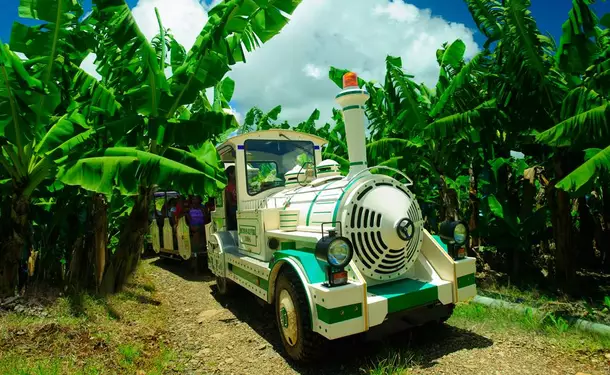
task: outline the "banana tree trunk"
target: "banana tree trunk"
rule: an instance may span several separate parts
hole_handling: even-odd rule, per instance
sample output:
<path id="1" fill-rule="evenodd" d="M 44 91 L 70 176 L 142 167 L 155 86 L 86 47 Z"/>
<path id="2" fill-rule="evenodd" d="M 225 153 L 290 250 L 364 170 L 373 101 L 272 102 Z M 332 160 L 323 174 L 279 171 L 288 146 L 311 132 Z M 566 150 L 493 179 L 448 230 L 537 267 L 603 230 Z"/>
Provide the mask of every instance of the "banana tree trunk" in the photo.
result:
<path id="1" fill-rule="evenodd" d="M 576 260 L 573 252 L 571 207 L 569 194 L 562 190 L 556 189 L 552 187 L 549 201 L 552 213 L 552 218 L 553 234 L 555 242 L 555 252 L 556 280 L 561 286 L 569 287 L 575 274 L 574 261 Z M 565 161 L 562 156 L 556 155 L 553 160 L 553 164 L 557 181 L 561 180 L 567 174 L 565 170 Z"/>
<path id="2" fill-rule="evenodd" d="M 603 220 L 602 229 L 602 243 L 599 248 L 603 262 L 604 269 L 610 273 L 610 187 L 606 185 L 603 191 L 603 197 L 602 216 Z"/>
<path id="3" fill-rule="evenodd" d="M 441 208 L 442 216 L 443 220 L 458 220 L 458 208 L 457 195 L 454 189 L 449 189 L 446 183 L 445 176 L 441 174 L 440 178 L 441 186 L 440 196 L 441 200 Z"/>
<path id="4" fill-rule="evenodd" d="M 101 284 L 106 264 L 107 254 L 108 223 L 107 214 L 107 204 L 102 194 L 96 194 L 94 198 L 93 205 L 92 225 L 93 229 L 93 248 L 95 263 L 95 278 L 96 288 L 98 288 Z"/>
<path id="5" fill-rule="evenodd" d="M 138 265 L 143 244 L 144 237 L 148 229 L 148 225 L 149 203 L 151 199 L 152 188 L 148 187 L 140 187 L 139 192 L 135 199 L 134 205 L 126 224 L 120 234 L 118 247 L 108 263 L 102 278 L 100 291 L 104 294 L 113 293 L 120 291 Z"/>
<path id="6" fill-rule="evenodd" d="M 20 193 L 15 193 L 11 201 L 11 217 L 9 230 L 5 232 L 8 236 L 1 246 L 0 253 L 0 297 L 12 296 L 15 292 L 15 288 L 18 284 L 19 266 L 22 259 L 22 253 L 27 249 L 28 241 L 28 227 L 29 199 Z"/>
<path id="7" fill-rule="evenodd" d="M 68 284 L 74 290 L 78 290 L 87 285 L 88 268 L 87 249 L 87 233 L 80 233 L 76 238 L 72 246 L 72 251 L 70 261 Z"/>
<path id="8" fill-rule="evenodd" d="M 71 287 L 76 289 L 87 288 L 99 288 L 106 263 L 107 233 L 107 206 L 103 195 L 99 194 L 95 194 L 87 207 L 87 216 L 85 230 L 78 236 L 74 242 L 70 266 L 70 277 L 69 282 Z"/>
<path id="9" fill-rule="evenodd" d="M 578 209 L 580 225 L 579 228 L 579 239 L 578 241 L 580 250 L 579 263 L 580 264 L 585 267 L 595 267 L 595 251 L 593 245 L 595 224 L 586 201 L 586 197 L 579 197 L 578 200 Z"/>
<path id="10" fill-rule="evenodd" d="M 511 205 L 514 207 L 521 207 L 519 213 L 520 221 L 523 223 L 532 213 L 535 204 L 536 190 L 534 182 L 534 178 L 524 178 L 523 182 L 522 197 L 521 201 L 519 201 L 519 194 L 509 192 L 511 199 Z M 510 250 L 512 263 L 512 275 L 517 279 L 523 276 L 523 266 L 531 261 L 532 251 L 532 244 L 531 244 L 527 233 L 520 233 L 522 237 L 520 243 L 524 243 L 524 245 L 516 246 Z"/>
<path id="11" fill-rule="evenodd" d="M 471 234 L 471 249 L 480 246 L 480 239 L 478 236 L 479 210 L 478 188 L 477 173 L 475 173 L 473 165 L 469 169 L 470 180 L 469 195 L 471 213 L 469 223 L 469 229 Z"/>

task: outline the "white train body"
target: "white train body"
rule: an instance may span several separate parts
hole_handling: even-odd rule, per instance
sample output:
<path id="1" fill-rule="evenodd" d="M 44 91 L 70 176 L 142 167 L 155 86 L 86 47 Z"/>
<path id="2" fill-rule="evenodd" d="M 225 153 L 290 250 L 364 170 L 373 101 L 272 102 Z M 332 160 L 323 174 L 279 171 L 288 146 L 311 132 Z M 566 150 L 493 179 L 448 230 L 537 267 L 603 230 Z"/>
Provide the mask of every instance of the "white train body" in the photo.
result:
<path id="1" fill-rule="evenodd" d="M 365 91 L 355 87 L 346 87 L 337 97 L 345 118 L 350 169 L 346 176 L 339 175 L 337 162 L 321 159 L 321 148 L 327 141 L 313 135 L 286 130 L 271 130 L 238 135 L 217 148 L 226 165 L 235 165 L 238 201 L 236 230 L 226 230 L 226 212 L 219 203 L 213 215 L 212 225 L 207 235 L 209 266 L 224 291 L 228 280 L 243 286 L 268 303 L 275 304 L 284 346 L 291 357 L 301 360 L 306 356 L 302 344 L 292 343 L 307 337 L 304 328 L 330 340 L 367 331 L 395 317 L 400 321 L 413 325 L 449 318 L 454 304 L 476 295 L 474 258 L 452 256 L 440 240 L 424 229 L 421 211 L 416 199 L 408 187 L 412 183 L 397 171 L 399 180 L 383 174 L 373 174 L 366 163 L 363 106 L 368 96 Z M 328 237 L 337 236 L 348 239 L 354 255 L 346 266 L 337 268 L 320 261 L 319 248 Z M 272 175 L 266 182 L 271 188 L 258 190 L 265 182 L 254 185 L 247 173 L 249 167 L 262 168 L 272 165 L 278 171 L 290 168 L 282 166 L 302 149 L 313 158 L 309 164 L 296 164 L 282 176 Z M 288 270 L 298 277 L 308 309 L 295 314 L 298 307 L 294 295 L 282 290 L 277 278 Z M 330 281 L 344 269 L 347 273 L 347 283 L 334 286 Z"/>

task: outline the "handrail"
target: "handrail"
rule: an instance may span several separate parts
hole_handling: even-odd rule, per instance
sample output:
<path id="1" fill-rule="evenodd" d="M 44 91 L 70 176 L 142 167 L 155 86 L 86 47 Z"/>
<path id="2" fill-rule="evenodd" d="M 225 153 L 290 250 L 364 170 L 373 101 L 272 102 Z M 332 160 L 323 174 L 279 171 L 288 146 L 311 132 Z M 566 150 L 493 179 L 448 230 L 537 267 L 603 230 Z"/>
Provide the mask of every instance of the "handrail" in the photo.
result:
<path id="1" fill-rule="evenodd" d="M 390 170 L 399 174 L 409 181 L 409 184 L 403 184 L 407 187 L 414 185 L 413 181 L 404 173 L 397 169 L 391 167 L 385 166 L 372 166 L 364 169 L 355 174 L 348 182 L 348 184 L 352 182 L 355 178 L 361 174 L 366 171 L 370 171 L 372 169 L 385 169 Z"/>

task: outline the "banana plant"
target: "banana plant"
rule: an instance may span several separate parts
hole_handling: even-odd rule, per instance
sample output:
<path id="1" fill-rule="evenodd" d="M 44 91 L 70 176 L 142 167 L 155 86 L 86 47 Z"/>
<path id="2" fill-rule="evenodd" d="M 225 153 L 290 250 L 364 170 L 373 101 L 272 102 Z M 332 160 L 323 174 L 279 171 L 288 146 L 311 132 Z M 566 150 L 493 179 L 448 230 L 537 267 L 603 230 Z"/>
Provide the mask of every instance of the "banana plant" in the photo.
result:
<path id="1" fill-rule="evenodd" d="M 102 78 L 100 83 L 114 94 L 121 105 L 121 110 L 114 115 L 100 114 L 94 121 L 98 133 L 104 127 L 109 135 L 107 145 L 84 152 L 78 160 L 74 159 L 60 169 L 58 177 L 63 183 L 80 186 L 92 191 L 109 195 L 115 187 L 121 194 L 133 196 L 134 203 L 129 219 L 120 234 L 116 250 L 106 267 L 102 288 L 107 293 L 120 289 L 137 264 L 144 235 L 148 227 L 148 206 L 153 188 L 174 189 L 186 194 L 213 193 L 227 182 L 214 149 L 210 147 L 209 140 L 236 125 L 234 116 L 225 110 L 232 95 L 234 83 L 224 78 L 231 65 L 245 61 L 245 51 L 251 51 L 277 34 L 289 20 L 284 14 L 291 14 L 301 1 L 279 0 L 261 3 L 239 0 L 224 0 L 208 12 L 209 19 L 190 50 L 186 51 L 165 30 L 158 12 L 159 35 L 149 42 L 139 29 L 127 4 L 122 0 L 93 0 L 94 7 L 88 22 L 95 33 L 95 43 L 92 50 L 96 55 L 96 69 Z M 217 88 L 214 103 L 210 104 L 205 96 L 205 90 Z M 166 78 L 165 70 L 170 67 L 172 74 Z"/>
<path id="2" fill-rule="evenodd" d="M 58 157 L 69 155 L 73 147 L 87 140 L 91 132 L 83 113 L 87 109 L 74 100 L 71 77 L 80 70 L 76 68 L 86 55 L 81 48 L 88 42 L 88 31 L 80 27 L 78 19 L 84 11 L 76 1 L 39 1 L 21 0 L 19 10 L 19 16 L 47 22 L 38 26 L 28 26 L 15 22 L 11 36 L 11 46 L 0 43 L 0 166 L 4 169 L 3 174 L 9 177 L 11 204 L 1 216 L 7 221 L 3 225 L 3 241 L 0 252 L 0 295 L 12 294 L 15 286 L 18 262 L 26 256 L 30 249 L 29 232 L 30 221 L 28 216 L 32 197 L 36 195 L 36 190 L 45 180 L 53 179 L 57 169 Z M 15 52 L 21 52 L 27 56 L 24 61 Z"/>

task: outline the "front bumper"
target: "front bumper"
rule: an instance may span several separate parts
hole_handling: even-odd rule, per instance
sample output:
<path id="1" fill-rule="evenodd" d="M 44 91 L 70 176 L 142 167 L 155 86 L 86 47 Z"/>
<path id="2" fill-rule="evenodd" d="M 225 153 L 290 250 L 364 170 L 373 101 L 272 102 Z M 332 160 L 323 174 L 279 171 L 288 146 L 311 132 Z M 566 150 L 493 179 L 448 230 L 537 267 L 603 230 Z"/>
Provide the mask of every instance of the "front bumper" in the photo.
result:
<path id="1" fill-rule="evenodd" d="M 455 262 L 455 271 L 453 280 L 443 280 L 425 281 L 410 279 L 403 279 L 373 286 L 368 286 L 362 283 L 352 281 L 348 285 L 332 288 L 326 288 L 323 283 L 309 284 L 309 290 L 313 299 L 312 312 L 312 321 L 314 330 L 329 339 L 335 339 L 368 331 L 372 327 L 378 326 L 386 323 L 390 316 L 412 316 L 410 326 L 417 325 L 438 319 L 436 315 L 441 315 L 457 302 L 464 301 L 476 295 L 476 288 L 474 274 L 474 258 L 468 258 Z M 417 314 L 422 310 L 426 314 Z"/>

